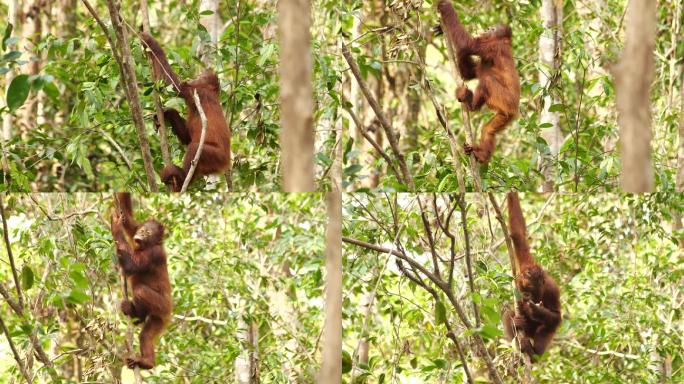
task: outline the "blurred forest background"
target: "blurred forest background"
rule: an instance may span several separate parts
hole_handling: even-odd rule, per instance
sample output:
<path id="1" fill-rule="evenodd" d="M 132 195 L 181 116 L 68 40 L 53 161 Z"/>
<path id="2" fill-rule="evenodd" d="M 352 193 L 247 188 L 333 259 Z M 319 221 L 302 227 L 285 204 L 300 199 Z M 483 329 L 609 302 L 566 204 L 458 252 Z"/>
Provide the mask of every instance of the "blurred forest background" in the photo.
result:
<path id="1" fill-rule="evenodd" d="M 682 195 L 655 194 L 647 195 L 520 195 L 533 255 L 560 285 L 563 321 L 546 355 L 531 367 L 531 381 L 519 354 L 504 338 L 500 315 L 503 306 L 514 302 L 510 262 L 497 210 L 490 199 L 494 197 L 506 217 L 504 195 L 467 194 L 464 202 L 460 196 L 392 194 L 371 196 L 355 194 L 345 196 L 344 228 L 345 254 L 343 349 L 345 368 L 344 381 L 356 383 L 441 383 L 496 382 L 486 365 L 505 383 L 672 383 L 684 381 L 684 321 L 681 310 L 684 297 L 684 235 L 681 216 L 684 206 Z M 402 264 L 416 282 L 403 275 L 395 251 L 416 261 L 429 273 L 436 273 L 431 250 L 436 253 L 443 287 L 431 282 L 426 273 L 410 266 L 405 260 Z M 453 341 L 446 336 L 447 329 L 454 331 L 463 353 L 462 360 Z M 453 281 L 448 282 L 450 258 L 455 260 Z M 478 340 L 482 340 L 489 357 L 484 359 Z M 467 381 L 464 360 L 473 381 Z"/>
<path id="2" fill-rule="evenodd" d="M 272 194 L 239 196 L 224 194 L 169 196 L 157 194 L 141 198 L 134 196 L 134 209 L 138 218 L 155 217 L 166 226 L 167 235 L 165 243 L 174 305 L 173 320 L 157 347 L 157 367 L 143 374 L 147 383 L 255 383 L 312 382 L 319 367 L 324 298 L 322 266 L 327 218 L 323 196 L 319 194 Z M 118 309 L 122 295 L 109 221 L 112 196 L 91 194 L 15 194 L 4 198 L 7 229 L 3 233 L 13 252 L 13 264 L 3 243 L 0 267 L 0 317 L 2 324 L 0 343 L 0 383 L 25 382 L 8 343 L 9 338 L 35 382 L 65 383 L 133 381 L 133 372 L 122 367 L 129 321 Z M 134 352 L 138 351 L 136 326 Z M 14 277 L 21 283 L 16 287 Z"/>
<path id="3" fill-rule="evenodd" d="M 103 30 L 80 0 L 9 0 L 0 4 L 0 32 L 2 39 L 0 55 L 0 85 L 6 95 L 0 105 L 0 116 L 3 121 L 2 139 L 5 149 L 3 189 L 14 191 L 64 191 L 147 190 L 141 147 L 124 91 L 119 68 Z M 160 94 L 162 106 L 184 109 L 183 99 L 175 97 L 170 87 L 156 87 L 151 75 L 149 63 L 134 32 L 145 22 L 142 10 L 147 9 L 153 36 L 160 42 L 181 79 L 195 78 L 205 67 L 213 68 L 218 74 L 222 88 L 220 101 L 232 132 L 233 173 L 232 190 L 280 191 L 280 163 L 279 54 L 276 2 L 260 0 L 207 0 L 119 1 L 133 61 L 154 168 L 158 171 L 164 166 L 159 136 L 153 126 L 156 92 Z M 340 60 L 335 51 L 339 21 L 336 1 L 322 0 L 312 6 L 313 87 L 316 183 L 326 185 L 336 133 L 332 127 L 337 118 Z M 168 138 L 171 158 L 177 165 L 186 151 L 169 129 Z M 97 15 L 111 31 L 110 15 L 105 1 L 90 1 Z M 221 176 L 208 185 L 195 185 L 192 190 L 227 190 L 226 182 Z"/>
<path id="4" fill-rule="evenodd" d="M 681 151 L 684 131 L 683 34 L 684 6 L 680 0 L 657 1 L 657 13 L 635 11 L 636 16 L 645 16 L 655 31 L 654 37 L 628 16 L 626 0 L 533 0 L 511 1 L 467 0 L 451 2 L 465 27 L 473 36 L 500 22 L 509 24 L 513 32 L 513 54 L 521 80 L 520 116 L 508 129 L 498 136 L 497 148 L 488 166 L 480 169 L 483 189 L 507 190 L 513 187 L 525 191 L 618 191 L 621 165 L 615 82 L 612 72 L 632 28 L 637 38 L 633 45 L 646 47 L 641 53 L 653 57 L 654 65 L 649 71 L 626 73 L 624 79 L 633 82 L 646 76 L 645 95 L 633 95 L 651 107 L 650 128 L 647 120 L 639 129 L 653 133 L 652 141 L 645 132 L 634 143 L 637 151 L 651 151 L 650 158 L 638 158 L 645 168 L 654 168 L 650 191 L 674 190 L 677 171 L 683 168 Z M 345 156 L 346 184 L 350 190 L 375 189 L 410 191 L 412 185 L 394 173 L 388 163 L 399 170 L 403 156 L 418 191 L 474 191 L 473 171 L 461 148 L 463 142 L 470 142 L 460 104 L 454 95 L 457 85 L 443 36 L 435 36 L 431 30 L 441 22 L 432 0 L 364 1 L 352 0 L 345 15 L 343 41 L 360 70 L 363 79 L 398 140 L 398 152 L 392 147 L 379 117 L 371 108 L 356 79 L 347 71 L 344 90 L 348 108 L 360 124 L 356 124 L 348 113 L 349 139 Z M 493 115 L 485 106 L 482 112 L 469 113 L 474 135 Z M 364 137 L 364 132 L 379 144 L 386 156 L 382 156 Z M 650 2 L 634 1 L 635 9 L 652 8 L 640 5 Z M 649 61 L 637 55 L 626 59 Z M 474 81 L 467 83 L 472 90 L 478 82 Z M 641 177 L 642 170 L 630 177 Z M 450 138 L 447 128 L 455 135 Z"/>

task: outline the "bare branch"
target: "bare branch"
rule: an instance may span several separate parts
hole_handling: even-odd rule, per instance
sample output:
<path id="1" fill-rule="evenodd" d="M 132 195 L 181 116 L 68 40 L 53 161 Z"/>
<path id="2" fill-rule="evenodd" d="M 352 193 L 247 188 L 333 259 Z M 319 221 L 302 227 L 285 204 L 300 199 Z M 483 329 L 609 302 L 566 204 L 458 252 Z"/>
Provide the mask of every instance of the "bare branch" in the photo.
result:
<path id="1" fill-rule="evenodd" d="M 396 158 L 403 175 L 403 180 L 413 191 L 415 188 L 414 181 L 409 171 L 404 157 L 399 148 L 398 140 L 394 131 L 389 122 L 386 118 L 379 104 L 370 91 L 362 78 L 357 64 L 351 54 L 348 47 L 343 42 L 342 47 L 342 52 L 362 92 L 366 98 L 369 104 L 375 113 L 387 137 L 393 153 Z"/>
<path id="2" fill-rule="evenodd" d="M 207 118 L 204 110 L 200 102 L 197 91 L 195 88 L 193 95 L 195 105 L 198 110 L 201 121 L 201 125 L 202 129 L 199 143 L 197 151 L 192 161 L 191 162 L 191 166 L 187 174 L 181 189 L 181 193 L 185 192 L 193 176 L 203 150 L 204 145 L 206 136 L 207 124 Z"/>

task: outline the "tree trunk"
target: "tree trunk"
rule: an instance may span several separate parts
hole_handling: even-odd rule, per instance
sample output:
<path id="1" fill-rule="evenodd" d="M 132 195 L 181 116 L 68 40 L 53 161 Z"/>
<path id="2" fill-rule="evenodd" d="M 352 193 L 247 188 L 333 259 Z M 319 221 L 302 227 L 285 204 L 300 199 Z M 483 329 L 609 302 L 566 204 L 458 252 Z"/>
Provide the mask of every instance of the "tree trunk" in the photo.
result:
<path id="1" fill-rule="evenodd" d="M 258 358 L 258 328 L 254 322 L 247 324 L 242 316 L 238 320 L 238 328 L 239 332 L 238 337 L 242 347 L 242 352 L 235 360 L 235 376 L 237 384 L 255 384 L 259 383 Z"/>
<path id="2" fill-rule="evenodd" d="M 654 186 L 653 169 L 651 162 L 651 118 L 650 87 L 654 73 L 654 55 L 656 31 L 656 0 L 631 0 L 628 6 L 626 23 L 626 43 L 620 60 L 613 68 L 613 76 L 615 80 L 617 110 L 620 129 L 621 161 L 621 184 L 623 191 L 632 193 L 651 192 Z"/>
<path id="3" fill-rule="evenodd" d="M 540 159 L 542 172 L 544 179 L 542 185 L 542 192 L 550 192 L 554 190 L 557 173 L 556 164 L 563 139 L 561 130 L 559 113 L 550 111 L 551 106 L 558 103 L 558 99 L 555 94 L 556 82 L 561 55 L 560 42 L 561 36 L 560 32 L 562 19 L 562 1 L 556 0 L 543 0 L 540 12 L 543 23 L 544 30 L 539 39 L 539 50 L 542 67 L 539 73 L 540 86 L 547 90 L 548 94 L 543 99 L 543 107 L 540 118 L 540 123 L 552 125 L 541 129 L 541 135 L 548 144 L 550 153 L 542 155 Z"/>
<path id="4" fill-rule="evenodd" d="M 342 229 L 341 195 L 339 185 L 326 194 L 326 202 L 328 217 L 328 226 L 326 232 L 326 264 L 325 319 L 323 331 L 322 356 L 321 370 L 318 379 L 318 384 L 337 384 L 341 383 L 342 367 L 342 339 L 341 335 L 342 325 L 342 238 L 341 234 Z"/>
<path id="5" fill-rule="evenodd" d="M 278 14 L 280 53 L 279 73 L 280 77 L 281 132 L 280 136 L 282 156 L 283 192 L 314 192 L 314 145 L 312 79 L 312 63 L 310 47 L 311 38 L 310 34 L 311 12 L 309 0 L 279 0 L 278 5 Z"/>

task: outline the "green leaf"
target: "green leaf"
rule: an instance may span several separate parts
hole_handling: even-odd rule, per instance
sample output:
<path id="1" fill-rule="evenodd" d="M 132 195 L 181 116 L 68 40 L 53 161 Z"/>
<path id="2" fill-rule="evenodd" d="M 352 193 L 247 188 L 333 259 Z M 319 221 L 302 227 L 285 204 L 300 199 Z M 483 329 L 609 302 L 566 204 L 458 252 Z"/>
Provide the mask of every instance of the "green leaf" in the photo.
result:
<path id="1" fill-rule="evenodd" d="M 4 55 L 2 59 L 5 61 L 13 61 L 21 57 L 22 53 L 18 51 L 11 51 Z"/>
<path id="2" fill-rule="evenodd" d="M 26 290 L 30 289 L 33 286 L 34 282 L 34 273 L 30 267 L 31 266 L 25 265 L 24 265 L 22 269 L 21 276 L 21 284 L 23 289 Z"/>
<path id="3" fill-rule="evenodd" d="M 438 301 L 435 306 L 435 319 L 437 324 L 442 324 L 446 323 L 446 309 L 442 301 Z"/>
<path id="4" fill-rule="evenodd" d="M 8 24 L 4 32 L 3 38 L 2 41 L 2 49 L 3 51 L 6 50 L 7 46 L 6 42 L 10 37 L 13 29 L 13 25 L 8 23 Z"/>
<path id="5" fill-rule="evenodd" d="M 348 352 L 343 350 L 342 353 L 342 373 L 347 373 L 351 371 L 352 367 L 352 360 L 351 356 Z"/>
<path id="6" fill-rule="evenodd" d="M 88 287 L 88 282 L 84 275 L 80 272 L 75 270 L 72 270 L 69 274 L 70 277 L 75 286 L 79 288 L 84 289 Z"/>
<path id="7" fill-rule="evenodd" d="M 548 110 L 550 112 L 561 112 L 565 109 L 563 104 L 553 104 L 555 105 L 551 105 Z"/>
<path id="8" fill-rule="evenodd" d="M 67 302 L 74 304 L 81 304 L 85 302 L 90 300 L 90 296 L 88 295 L 84 292 L 80 290 L 72 290 L 66 298 Z"/>
<path id="9" fill-rule="evenodd" d="M 18 76 L 13 79 L 8 89 L 7 94 L 7 105 L 10 111 L 14 111 L 23 105 L 27 98 L 29 93 L 30 85 L 28 80 L 29 76 L 24 74 Z"/>
<path id="10" fill-rule="evenodd" d="M 503 335 L 503 332 L 497 327 L 490 324 L 486 324 L 481 327 L 475 330 L 475 332 L 483 336 L 483 338 L 488 339 L 492 339 Z"/>

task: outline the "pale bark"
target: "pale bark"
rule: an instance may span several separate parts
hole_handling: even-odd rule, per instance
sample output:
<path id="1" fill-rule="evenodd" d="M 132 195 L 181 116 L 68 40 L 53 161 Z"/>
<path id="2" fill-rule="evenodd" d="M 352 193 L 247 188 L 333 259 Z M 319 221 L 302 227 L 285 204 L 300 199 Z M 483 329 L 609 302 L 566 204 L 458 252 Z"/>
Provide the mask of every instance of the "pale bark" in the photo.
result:
<path id="1" fill-rule="evenodd" d="M 342 342 L 341 336 L 342 328 L 342 243 L 341 235 L 342 229 L 342 189 L 341 185 L 342 167 L 342 140 L 343 135 L 341 119 L 336 119 L 335 126 L 339 128 L 333 151 L 333 162 L 330 173 L 331 191 L 326 194 L 326 203 L 328 218 L 328 223 L 326 234 L 325 266 L 326 270 L 325 311 L 325 321 L 323 327 L 322 359 L 320 375 L 318 380 L 320 384 L 337 384 L 341 382 Z"/>
<path id="2" fill-rule="evenodd" d="M 679 134 L 678 159 L 678 167 L 676 179 L 676 192 L 684 192 L 684 66 L 681 66 L 680 75 L 681 80 L 680 89 L 680 116 L 678 132 Z"/>
<path id="3" fill-rule="evenodd" d="M 543 177 L 542 192 L 552 192 L 555 188 L 555 182 L 557 175 L 557 169 L 555 165 L 557 161 L 563 139 L 560 127 L 560 117 L 558 112 L 548 111 L 551 106 L 558 103 L 558 99 L 555 93 L 555 84 L 554 80 L 560 64 L 560 42 L 561 36 L 560 32 L 562 19 L 562 1 L 556 0 L 542 0 L 540 13 L 544 29 L 539 39 L 539 51 L 542 68 L 539 73 L 539 81 L 542 88 L 547 89 L 547 94 L 543 99 L 543 108 L 540 115 L 540 124 L 551 124 L 550 128 L 542 128 L 540 133 L 549 146 L 549 154 L 542 155 L 540 159 Z"/>
<path id="4" fill-rule="evenodd" d="M 607 7 L 606 0 L 583 0 L 577 2 L 576 7 L 577 13 L 581 17 L 584 30 L 584 45 L 586 50 L 589 54 L 590 60 L 587 66 L 586 78 L 591 80 L 606 76 L 607 72 L 603 65 L 602 60 L 604 54 L 603 47 L 599 42 L 609 33 L 603 20 Z M 608 123 L 612 120 L 615 112 L 611 109 L 594 102 L 592 106 L 586 105 L 595 111 L 597 119 Z M 599 81 L 582 91 L 591 99 L 598 100 L 606 97 L 603 82 Z M 609 153 L 613 152 L 617 143 L 617 134 L 609 134 L 601 138 L 602 145 L 604 152 Z"/>
<path id="5" fill-rule="evenodd" d="M 258 367 L 258 329 L 255 323 L 247 324 L 241 315 L 238 320 L 238 340 L 240 341 L 242 348 L 241 354 L 235 360 L 235 379 L 238 384 L 256 384 L 259 382 Z"/>
<path id="6" fill-rule="evenodd" d="M 656 0 L 631 0 L 628 6 L 626 22 L 626 41 L 620 60 L 614 67 L 612 72 L 615 80 L 616 100 L 620 130 L 621 160 L 621 186 L 624 192 L 652 192 L 654 185 L 654 174 L 651 159 L 651 116 L 650 87 L 654 74 L 654 55 L 656 32 Z"/>
<path id="7" fill-rule="evenodd" d="M 323 329 L 322 358 L 321 369 L 318 379 L 318 384 L 337 384 L 341 383 L 342 368 L 341 364 L 342 360 L 342 252 L 342 225 L 341 196 L 339 185 L 333 191 L 326 194 L 326 202 L 328 218 L 328 226 L 326 232 L 326 282 L 325 321 Z"/>
<path id="8" fill-rule="evenodd" d="M 42 14 L 44 3 L 40 0 L 34 0 L 32 1 L 23 3 L 21 18 L 22 23 L 21 28 L 21 38 L 20 47 L 23 52 L 27 53 L 29 63 L 22 67 L 22 72 L 30 76 L 37 75 L 40 71 L 40 53 L 36 53 L 36 47 L 40 39 L 42 31 Z M 18 113 L 17 126 L 23 136 L 27 131 L 31 131 L 36 128 L 37 102 L 37 98 L 36 93 L 30 93 L 26 101 Z"/>
<path id="9" fill-rule="evenodd" d="M 5 143 L 11 139 L 12 135 L 12 128 L 13 122 L 11 113 L 3 114 L 2 134 L 0 138 L 2 145 L 1 149 L 2 151 L 2 165 L 4 173 L 4 179 L 9 171 Z M 8 22 L 12 23 L 16 31 L 17 23 L 17 9 L 19 9 L 19 0 L 7 0 L 8 14 Z M 5 89 L 2 95 L 6 95 L 9 87 L 14 77 L 14 72 L 11 70 L 5 74 Z M 4 106 L 6 101 L 5 97 L 0 97 Z"/>
<path id="10" fill-rule="evenodd" d="M 200 0 L 199 8 L 199 12 L 208 11 L 212 11 L 213 13 L 209 15 L 204 15 L 200 16 L 200 22 L 206 29 L 210 37 L 211 47 L 205 46 L 201 47 L 201 59 L 206 66 L 210 66 L 212 61 L 212 52 L 216 52 L 216 49 L 220 34 L 221 34 L 223 29 L 222 24 L 223 24 L 219 14 L 219 0 Z"/>
<path id="11" fill-rule="evenodd" d="M 281 122 L 280 135 L 282 158 L 283 192 L 314 192 L 314 145 L 312 79 L 311 37 L 310 33 L 311 15 L 310 0 L 279 0 L 278 5 L 278 14 L 280 53 L 279 73 L 280 77 L 280 92 Z"/>

